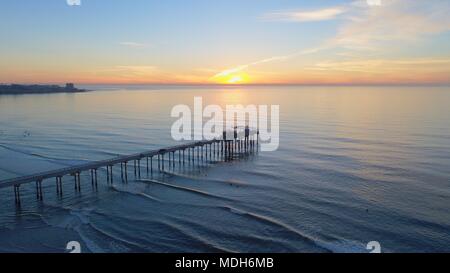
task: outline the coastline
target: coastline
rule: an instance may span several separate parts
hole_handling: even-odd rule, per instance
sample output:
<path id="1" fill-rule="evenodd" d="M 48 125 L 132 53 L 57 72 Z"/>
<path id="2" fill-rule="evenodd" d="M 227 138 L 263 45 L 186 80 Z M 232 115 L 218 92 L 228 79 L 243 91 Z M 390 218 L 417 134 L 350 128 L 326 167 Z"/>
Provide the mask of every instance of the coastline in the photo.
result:
<path id="1" fill-rule="evenodd" d="M 0 95 L 12 95 L 33 94 L 41 94 L 64 93 L 76 93 L 87 92 L 90 90 L 76 88 L 74 84 L 68 82 L 65 86 L 53 85 L 22 85 L 18 84 L 2 85 L 0 83 Z"/>

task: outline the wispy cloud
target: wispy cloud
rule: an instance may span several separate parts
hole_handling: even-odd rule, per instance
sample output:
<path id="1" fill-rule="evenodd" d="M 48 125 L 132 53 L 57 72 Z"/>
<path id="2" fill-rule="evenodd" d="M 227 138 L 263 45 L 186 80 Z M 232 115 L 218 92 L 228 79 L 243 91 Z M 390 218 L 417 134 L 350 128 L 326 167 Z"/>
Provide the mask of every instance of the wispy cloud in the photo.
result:
<path id="1" fill-rule="evenodd" d="M 392 72 L 418 70 L 422 71 L 429 70 L 435 70 L 450 71 L 450 59 L 414 58 L 416 59 L 368 59 L 360 60 L 338 61 L 326 61 L 317 63 L 314 67 L 308 69 L 312 70 L 329 71 L 358 72 L 378 74 L 384 74 Z"/>
<path id="2" fill-rule="evenodd" d="M 148 46 L 148 45 L 141 43 L 136 42 L 132 42 L 128 41 L 129 42 L 121 42 L 119 43 L 120 45 L 132 48 L 144 48 Z"/>
<path id="3" fill-rule="evenodd" d="M 127 79 L 130 80 L 140 80 L 144 79 L 150 80 L 161 76 L 159 69 L 155 66 L 148 66 L 126 65 L 120 65 L 116 66 L 100 69 L 95 72 L 101 76 L 119 78 L 123 80 Z"/>
<path id="4" fill-rule="evenodd" d="M 318 47 L 316 48 L 312 48 L 295 52 L 291 54 L 279 56 L 275 56 L 263 59 L 242 65 L 224 70 L 216 74 L 212 77 L 210 79 L 211 81 L 215 81 L 217 79 L 238 73 L 247 69 L 251 67 L 273 62 L 279 61 L 283 61 L 291 59 L 298 56 L 312 54 L 320 51 L 324 49 L 326 47 Z"/>
<path id="5" fill-rule="evenodd" d="M 351 8 L 346 16 L 347 20 L 344 24 L 340 26 L 334 41 L 335 45 L 346 47 L 352 49 L 379 49 L 391 45 L 395 42 L 395 45 L 403 45 L 403 42 L 415 42 L 425 36 L 450 30 L 450 17 L 447 15 L 450 10 L 450 1 L 435 0 L 431 1 L 413 0 L 404 1 L 396 0 L 385 0 L 376 5 L 372 2 L 368 5 L 361 1 L 355 1 L 349 7 Z"/>
<path id="6" fill-rule="evenodd" d="M 387 41 L 413 40 L 425 35 L 437 33 L 450 30 L 450 16 L 447 15 L 450 10 L 450 2 L 447 0 L 435 0 L 431 1 L 413 0 L 356 0 L 346 5 L 341 6 L 309 11 L 299 11 L 277 12 L 265 14 L 263 18 L 275 21 L 286 21 L 297 22 L 331 20 L 338 17 L 342 19 L 342 24 L 338 27 L 338 31 L 335 37 L 329 40 L 328 45 L 331 41 L 337 46 L 345 46 L 355 49 L 372 49 L 378 42 Z"/>
<path id="7" fill-rule="evenodd" d="M 375 84 L 380 83 L 439 83 L 449 83 L 450 67 L 450 59 L 446 58 L 441 59 L 433 58 L 414 58 L 392 59 L 365 59 L 360 59 L 336 61 L 325 61 L 317 63 L 311 67 L 304 68 L 303 75 L 311 75 L 338 83 L 371 83 Z"/>
<path id="8" fill-rule="evenodd" d="M 285 55 L 287 56 L 278 56 L 272 57 L 254 62 L 243 65 L 233 68 L 225 70 L 213 76 L 213 78 L 217 78 L 230 75 L 230 74 L 234 74 L 244 70 L 252 66 L 275 61 L 279 61 L 284 60 L 290 58 L 290 55 Z"/>
<path id="9" fill-rule="evenodd" d="M 351 72 L 373 72 L 384 67 L 389 67 L 398 71 L 405 70 L 407 66 L 424 66 L 435 67 L 439 65 L 449 67 L 449 60 L 431 60 L 425 59 L 406 61 L 373 60 L 361 61 L 357 59 L 360 54 L 367 55 L 368 49 L 372 52 L 384 52 L 408 46 L 430 35 L 450 31 L 450 17 L 448 13 L 450 9 L 450 2 L 445 0 L 424 1 L 420 0 L 410 0 L 406 1 L 396 0 L 357 0 L 346 5 L 311 11 L 300 11 L 268 13 L 263 16 L 266 20 L 299 22 L 329 20 L 339 17 L 342 21 L 334 37 L 330 38 L 317 47 L 279 56 L 265 58 L 261 60 L 227 69 L 213 76 L 212 80 L 222 77 L 235 74 L 254 66 L 277 61 L 286 61 L 304 55 L 312 54 L 325 50 L 341 49 L 348 50 L 344 55 L 332 55 L 327 57 L 332 59 L 336 57 L 347 57 L 347 61 L 335 62 L 328 62 L 320 61 L 312 69 L 324 71 L 329 70 L 337 70 Z"/>
<path id="10" fill-rule="evenodd" d="M 213 81 L 222 77 L 224 77 L 238 73 L 251 67 L 263 64 L 277 61 L 281 61 L 289 59 L 299 55 L 305 54 L 309 54 L 310 49 L 309 51 L 304 51 L 298 52 L 288 55 L 271 57 L 253 62 L 235 67 L 233 68 L 227 69 L 216 74 L 209 80 Z"/>
<path id="11" fill-rule="evenodd" d="M 345 13 L 345 9 L 341 7 L 331 7 L 333 8 L 328 8 L 316 10 L 302 11 L 275 12 L 266 14 L 261 17 L 265 20 L 272 21 L 282 21 L 303 22 L 322 21 L 327 20 L 331 20 L 336 18 L 341 14 Z"/>
<path id="12" fill-rule="evenodd" d="M 191 74 L 187 73 L 177 73 L 165 71 L 159 67 L 150 65 L 116 65 L 118 66 L 106 67 L 96 69 L 93 73 L 97 79 L 103 82 L 120 83 L 185 83 L 199 83 L 203 82 L 205 78 L 204 75 Z"/>
<path id="13" fill-rule="evenodd" d="M 367 5 L 372 6 L 381 6 L 382 4 L 382 0 L 366 0 L 367 4 Z"/>

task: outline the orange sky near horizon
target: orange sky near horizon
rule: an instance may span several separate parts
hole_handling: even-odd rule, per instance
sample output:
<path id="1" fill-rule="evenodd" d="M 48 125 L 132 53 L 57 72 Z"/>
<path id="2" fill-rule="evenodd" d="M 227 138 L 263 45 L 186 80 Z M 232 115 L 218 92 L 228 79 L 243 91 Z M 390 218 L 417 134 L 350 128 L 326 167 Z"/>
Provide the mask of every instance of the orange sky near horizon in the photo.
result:
<path id="1" fill-rule="evenodd" d="M 126 2 L 112 2 L 107 10 L 98 3 L 86 1 L 79 7 L 66 6 L 65 1 L 34 3 L 18 1 L 9 1 L 0 11 L 0 17 L 4 27 L 0 27 L 0 35 L 5 38 L 0 45 L 0 83 L 51 83 L 60 84 L 68 82 L 79 84 L 213 84 L 234 85 L 257 84 L 428 84 L 450 84 L 450 5 L 449 1 L 391 0 L 370 1 L 364 0 L 335 0 L 303 2 L 288 1 L 284 4 L 270 1 L 256 5 L 251 2 L 239 2 L 239 9 L 227 2 L 185 4 L 170 2 L 137 1 L 133 6 Z M 118 19 L 124 11 L 130 14 L 128 21 Z"/>

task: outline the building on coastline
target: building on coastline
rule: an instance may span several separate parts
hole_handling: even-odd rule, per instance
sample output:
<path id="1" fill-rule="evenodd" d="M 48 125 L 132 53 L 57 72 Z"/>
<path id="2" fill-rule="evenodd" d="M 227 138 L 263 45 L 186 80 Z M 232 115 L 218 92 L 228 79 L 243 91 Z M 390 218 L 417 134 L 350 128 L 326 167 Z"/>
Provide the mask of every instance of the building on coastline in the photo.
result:
<path id="1" fill-rule="evenodd" d="M 8 85 L 0 84 L 0 94 L 29 94 L 50 93 L 56 93 L 79 92 L 85 92 L 86 90 L 76 88 L 73 83 L 66 83 L 65 87 L 57 85 L 32 85 L 12 84 Z"/>

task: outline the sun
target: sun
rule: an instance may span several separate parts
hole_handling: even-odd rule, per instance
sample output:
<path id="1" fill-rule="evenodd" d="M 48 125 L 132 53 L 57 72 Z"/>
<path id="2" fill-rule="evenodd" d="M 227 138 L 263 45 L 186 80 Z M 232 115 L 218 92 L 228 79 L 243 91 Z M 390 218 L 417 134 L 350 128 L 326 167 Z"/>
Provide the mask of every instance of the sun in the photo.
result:
<path id="1" fill-rule="evenodd" d="M 227 80 L 227 83 L 232 84 L 240 83 L 244 81 L 243 80 L 242 76 L 238 75 L 236 76 L 234 76 Z"/>
<path id="2" fill-rule="evenodd" d="M 217 83 L 224 84 L 243 84 L 248 83 L 249 79 L 248 75 L 245 73 L 229 73 L 231 74 L 226 74 L 215 77 L 214 79 Z"/>

